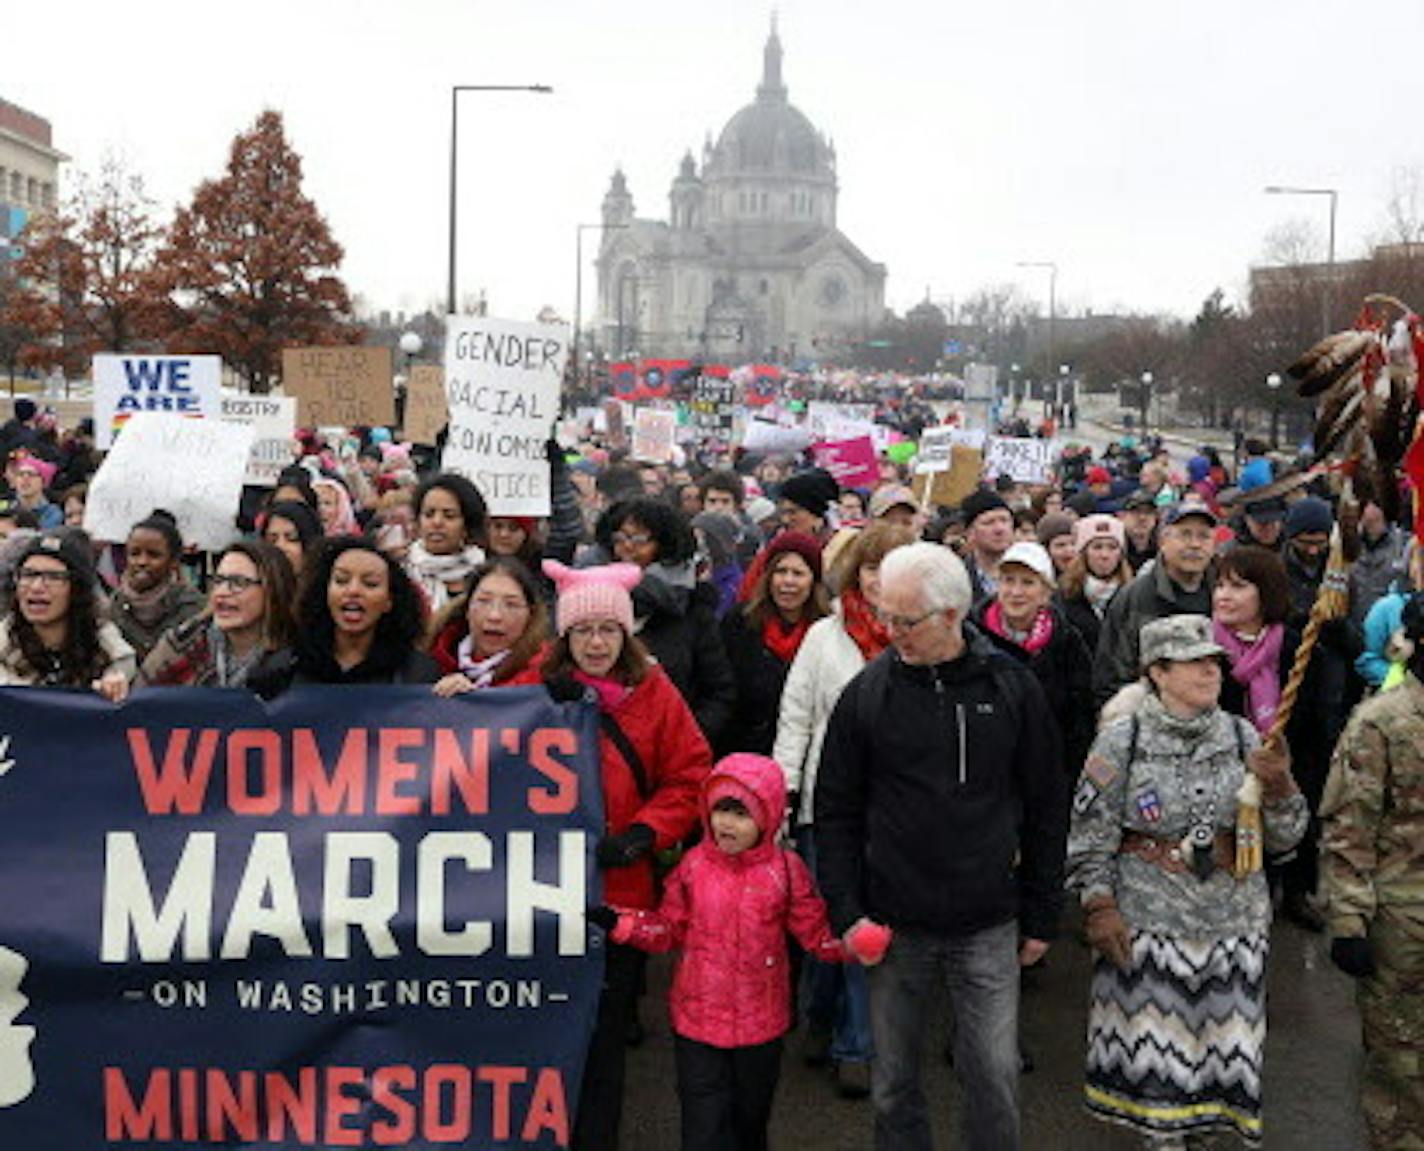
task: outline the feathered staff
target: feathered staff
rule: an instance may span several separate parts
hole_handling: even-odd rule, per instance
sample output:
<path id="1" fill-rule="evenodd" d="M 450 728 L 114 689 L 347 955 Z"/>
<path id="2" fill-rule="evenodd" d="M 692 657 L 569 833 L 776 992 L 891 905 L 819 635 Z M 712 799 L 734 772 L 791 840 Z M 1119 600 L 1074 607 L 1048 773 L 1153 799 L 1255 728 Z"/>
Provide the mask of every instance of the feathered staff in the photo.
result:
<path id="1" fill-rule="evenodd" d="M 1401 510 L 1400 472 L 1411 479 L 1415 534 L 1424 543 L 1424 518 L 1418 514 L 1424 484 L 1424 430 L 1419 420 L 1424 391 L 1419 365 L 1424 364 L 1424 320 L 1393 296 L 1373 295 L 1367 297 L 1354 329 L 1324 338 L 1287 368 L 1300 396 L 1319 397 L 1314 435 L 1314 465 L 1323 465 L 1340 480 L 1340 511 L 1332 536 L 1329 560 L 1265 744 L 1279 749 L 1323 625 L 1348 615 L 1348 570 L 1359 549 L 1354 529 L 1360 500 L 1375 501 L 1393 522 Z M 1236 873 L 1239 878 L 1262 867 L 1259 781 L 1249 773 L 1238 796 Z M 1400 314 L 1390 323 L 1391 310 Z"/>

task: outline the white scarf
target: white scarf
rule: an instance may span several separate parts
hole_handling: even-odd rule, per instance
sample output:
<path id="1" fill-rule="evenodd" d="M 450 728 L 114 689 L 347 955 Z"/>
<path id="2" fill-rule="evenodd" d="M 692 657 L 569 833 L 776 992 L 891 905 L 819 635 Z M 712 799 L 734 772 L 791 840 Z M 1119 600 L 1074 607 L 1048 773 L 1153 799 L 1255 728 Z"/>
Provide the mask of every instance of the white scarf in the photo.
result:
<path id="1" fill-rule="evenodd" d="M 440 610 L 453 597 L 448 585 L 458 583 L 483 562 L 486 554 L 476 545 L 471 545 L 459 552 L 446 555 L 435 555 L 428 552 L 419 539 L 410 545 L 406 560 L 406 571 L 425 593 L 432 612 Z"/>
<path id="2" fill-rule="evenodd" d="M 470 681 L 474 688 L 479 689 L 491 686 L 499 667 L 509 654 L 509 648 L 482 659 L 475 658 L 472 638 L 467 635 L 457 646 L 457 657 L 459 669 Z"/>
<path id="3" fill-rule="evenodd" d="M 1086 578 L 1083 590 L 1084 597 L 1092 609 L 1099 618 L 1103 617 L 1109 602 L 1120 586 L 1116 581 L 1101 579 L 1089 573 Z"/>

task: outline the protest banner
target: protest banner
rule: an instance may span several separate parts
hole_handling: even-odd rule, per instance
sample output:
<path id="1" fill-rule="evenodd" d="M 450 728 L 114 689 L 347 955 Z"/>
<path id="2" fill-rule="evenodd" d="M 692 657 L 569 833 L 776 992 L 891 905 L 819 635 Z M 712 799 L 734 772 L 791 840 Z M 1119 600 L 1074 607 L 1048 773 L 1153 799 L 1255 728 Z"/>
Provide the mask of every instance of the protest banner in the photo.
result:
<path id="1" fill-rule="evenodd" d="M 915 473 L 911 481 L 911 488 L 920 504 L 925 507 L 936 505 L 957 506 L 979 486 L 983 472 L 983 451 L 957 443 L 951 446 L 951 463 L 948 469 Z"/>
<path id="2" fill-rule="evenodd" d="M 213 419 L 188 419 L 181 416 L 142 412 L 131 417 L 93 478 L 86 503 L 83 527 L 96 541 L 115 542 L 126 540 L 130 527 L 158 507 L 174 514 L 186 544 L 208 551 L 220 550 L 237 537 L 236 516 L 255 431 L 254 426 Z"/>
<path id="3" fill-rule="evenodd" d="M 863 435 L 875 435 L 873 419 L 875 409 L 873 404 L 839 403 L 827 401 L 811 401 L 807 404 L 805 417 L 814 442 L 850 439 Z"/>
<path id="4" fill-rule="evenodd" d="M 223 394 L 219 413 L 225 422 L 249 425 L 253 427 L 254 437 L 243 482 L 250 485 L 274 487 L 281 471 L 294 462 L 293 446 L 296 424 L 296 400 L 290 397 L 231 394 Z"/>
<path id="5" fill-rule="evenodd" d="M 983 450 L 986 436 L 982 431 L 964 429 L 956 426 L 940 425 L 925 428 L 921 435 L 915 466 L 917 472 L 947 471 L 951 465 L 951 448 L 956 443 Z"/>
<path id="6" fill-rule="evenodd" d="M 176 356 L 147 356 L 104 353 L 95 355 L 92 362 L 93 404 L 96 447 L 105 451 L 114 443 L 114 432 L 137 412 L 171 413 L 192 418 L 215 417 L 220 413 L 222 358 L 214 355 Z"/>
<path id="7" fill-rule="evenodd" d="M 596 710 L 586 703 L 556 704 L 543 689 L 507 689 L 440 701 L 425 687 L 298 688 L 267 705 L 248 692 L 185 688 L 141 691 L 119 708 L 92 694 L 27 688 L 2 691 L 0 870 L 0 1147 L 18 1149 L 224 1145 L 274 1149 L 345 1146 L 567 1147 L 603 973 L 602 936 L 591 937 L 584 911 L 601 900 L 593 852 L 602 827 Z"/>
<path id="8" fill-rule="evenodd" d="M 784 426 L 777 423 L 756 418 L 746 419 L 743 432 L 743 445 L 747 450 L 771 454 L 796 454 L 812 444 L 812 435 L 806 426 Z"/>
<path id="9" fill-rule="evenodd" d="M 1051 482 L 1053 465 L 1058 453 L 1055 440 L 1019 437 L 989 437 L 985 457 L 985 474 L 992 478 L 1007 474 L 1019 483 L 1042 484 Z"/>
<path id="10" fill-rule="evenodd" d="M 419 364 L 411 366 L 407 378 L 405 403 L 403 411 L 403 437 L 411 443 L 434 446 L 439 433 L 446 425 L 449 418 L 443 378 L 443 369 L 438 365 Z"/>
<path id="11" fill-rule="evenodd" d="M 878 459 L 874 444 L 869 436 L 862 436 L 848 440 L 825 442 L 813 445 L 812 451 L 816 465 L 823 468 L 833 476 L 841 487 L 873 487 L 879 482 Z"/>
<path id="12" fill-rule="evenodd" d="M 631 455 L 636 460 L 651 463 L 666 463 L 673 459 L 677 425 L 676 412 L 669 410 L 646 408 L 638 408 L 634 414 Z"/>
<path id="13" fill-rule="evenodd" d="M 550 512 L 550 472 L 545 446 L 560 412 L 560 394 L 569 348 L 570 331 L 567 325 L 520 322 L 477 316 L 448 317 L 445 356 L 446 395 L 450 420 L 442 467 L 466 475 L 482 492 L 491 514 L 509 516 L 544 516 Z"/>
<path id="14" fill-rule="evenodd" d="M 337 346 L 285 348 L 282 355 L 282 394 L 298 399 L 298 423 L 304 427 L 339 426 L 389 426 L 395 422 L 392 376 L 392 349 L 387 347 Z"/>
<path id="15" fill-rule="evenodd" d="M 698 376 L 694 385 L 690 407 L 693 425 L 701 434 L 726 439 L 730 438 L 735 418 L 737 386 L 728 378 L 704 373 Z"/>

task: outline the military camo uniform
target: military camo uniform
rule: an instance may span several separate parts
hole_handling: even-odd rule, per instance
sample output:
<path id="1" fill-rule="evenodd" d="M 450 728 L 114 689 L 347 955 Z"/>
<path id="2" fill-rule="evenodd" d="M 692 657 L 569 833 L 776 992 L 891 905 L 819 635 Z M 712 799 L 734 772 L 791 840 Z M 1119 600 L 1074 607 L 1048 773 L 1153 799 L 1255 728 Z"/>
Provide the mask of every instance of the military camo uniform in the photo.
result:
<path id="1" fill-rule="evenodd" d="M 1238 881 L 1228 867 L 1216 866 L 1204 877 L 1185 867 L 1170 868 L 1121 850 L 1125 832 L 1138 832 L 1176 845 L 1196 826 L 1208 823 L 1219 833 L 1235 830 L 1238 791 L 1247 770 L 1244 758 L 1259 742 L 1251 725 L 1217 708 L 1193 719 L 1174 718 L 1152 694 L 1132 717 L 1113 723 L 1100 733 L 1087 759 L 1075 793 L 1068 849 L 1068 881 L 1085 902 L 1102 895 L 1114 898 L 1130 935 L 1131 967 L 1123 972 L 1100 956 L 1095 964 L 1090 1003 L 1085 1103 L 1094 1114 L 1159 1138 L 1226 1129 L 1255 1144 L 1261 1137 L 1261 1062 L 1265 1033 L 1265 977 L 1271 907 L 1266 877 L 1259 871 Z M 1299 841 L 1309 820 L 1305 798 L 1297 792 L 1261 810 L 1265 851 L 1287 851 Z"/>
<path id="2" fill-rule="evenodd" d="M 1369 937 L 1377 971 L 1360 982 L 1358 993 L 1366 1054 L 1362 1086 L 1362 1105 L 1374 1149 L 1424 1151 L 1424 684 L 1410 672 L 1399 687 L 1368 699 L 1357 708 L 1337 746 L 1321 807 L 1323 878 L 1332 937 Z"/>

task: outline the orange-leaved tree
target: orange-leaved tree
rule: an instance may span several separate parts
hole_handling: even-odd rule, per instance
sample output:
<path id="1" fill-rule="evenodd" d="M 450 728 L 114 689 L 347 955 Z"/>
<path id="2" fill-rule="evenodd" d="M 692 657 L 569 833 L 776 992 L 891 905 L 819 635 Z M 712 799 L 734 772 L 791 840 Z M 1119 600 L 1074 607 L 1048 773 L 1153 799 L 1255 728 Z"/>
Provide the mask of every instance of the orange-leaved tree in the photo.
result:
<path id="1" fill-rule="evenodd" d="M 178 210 L 152 275 L 153 301 L 162 311 L 166 347 L 174 352 L 219 354 L 246 379 L 253 392 L 267 392 L 280 371 L 282 348 L 289 346 L 348 343 L 358 341 L 362 330 L 351 322 L 351 300 L 337 271 L 344 253 L 313 201 L 302 192 L 302 160 L 286 138 L 281 114 L 264 110 L 252 128 L 234 138 L 225 175 L 200 184 L 189 206 Z"/>

